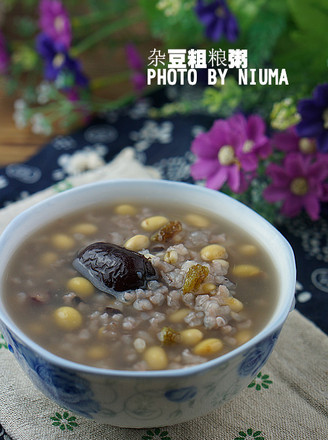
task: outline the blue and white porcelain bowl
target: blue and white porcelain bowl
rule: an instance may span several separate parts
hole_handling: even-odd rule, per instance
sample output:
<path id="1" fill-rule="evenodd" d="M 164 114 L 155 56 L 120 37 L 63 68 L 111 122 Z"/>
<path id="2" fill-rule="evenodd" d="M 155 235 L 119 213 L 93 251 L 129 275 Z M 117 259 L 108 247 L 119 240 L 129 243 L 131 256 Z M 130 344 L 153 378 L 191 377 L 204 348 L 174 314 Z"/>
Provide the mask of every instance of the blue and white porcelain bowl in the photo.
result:
<path id="1" fill-rule="evenodd" d="M 7 262 L 15 251 L 30 234 L 54 219 L 89 206 L 105 202 L 117 203 L 127 199 L 151 202 L 188 204 L 223 217 L 254 235 L 270 256 L 279 274 L 279 297 L 271 318 L 263 330 L 246 343 L 229 353 L 200 365 L 178 370 L 152 371 L 141 372 L 108 370 L 77 364 L 54 355 L 38 345 L 26 336 L 10 318 L 0 294 L 0 328 L 8 345 L 24 371 L 42 392 L 61 406 L 83 416 L 116 426 L 133 428 L 163 426 L 187 421 L 210 412 L 229 400 L 246 387 L 266 362 L 275 345 L 280 331 L 293 305 L 296 275 L 294 257 L 290 245 L 274 227 L 246 206 L 221 193 L 193 185 L 164 181 L 115 180 L 87 185 L 61 193 L 26 210 L 12 221 L 0 238 L 0 286 L 2 286 Z"/>

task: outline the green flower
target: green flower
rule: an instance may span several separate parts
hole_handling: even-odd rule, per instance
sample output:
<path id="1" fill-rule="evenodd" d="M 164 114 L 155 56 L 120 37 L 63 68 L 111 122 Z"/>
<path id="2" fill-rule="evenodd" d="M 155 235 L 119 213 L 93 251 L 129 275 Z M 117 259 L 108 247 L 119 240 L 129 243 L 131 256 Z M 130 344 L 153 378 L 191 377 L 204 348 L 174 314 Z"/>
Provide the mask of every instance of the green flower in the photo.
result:
<path id="1" fill-rule="evenodd" d="M 57 426 L 63 431 L 66 429 L 70 431 L 74 431 L 74 427 L 78 427 L 78 423 L 76 423 L 76 417 L 74 416 L 70 416 L 68 412 L 64 412 L 62 415 L 56 411 L 55 416 L 49 418 L 54 421 L 53 422 L 52 424 L 53 426 Z"/>
<path id="2" fill-rule="evenodd" d="M 270 384 L 274 383 L 270 380 L 269 379 L 269 375 L 265 374 L 263 376 L 261 372 L 259 372 L 255 379 L 248 385 L 248 388 L 256 387 L 254 388 L 258 391 L 262 390 L 261 389 L 261 388 L 268 389 Z"/>
<path id="3" fill-rule="evenodd" d="M 233 440 L 249 440 L 253 439 L 260 440 L 265 440 L 263 436 L 261 435 L 262 433 L 262 431 L 257 431 L 253 432 L 253 429 L 250 428 L 246 431 L 248 432 L 241 431 L 238 433 L 239 437 L 237 437 Z"/>
<path id="4" fill-rule="evenodd" d="M 274 104 L 272 110 L 270 117 L 271 119 L 271 126 L 275 129 L 284 130 L 293 125 L 297 124 L 300 120 L 300 116 L 297 112 L 296 104 L 294 102 L 291 98 L 286 98 L 281 101 Z"/>
<path id="5" fill-rule="evenodd" d="M 3 348 L 8 349 L 8 346 L 5 340 L 4 339 L 3 335 L 0 332 L 0 349 Z"/>
<path id="6" fill-rule="evenodd" d="M 161 431 L 160 428 L 156 428 L 153 430 L 148 430 L 146 433 L 147 435 L 142 436 L 142 439 L 145 440 L 153 440 L 156 438 L 157 438 L 161 440 L 170 440 L 172 439 L 168 436 L 168 432 L 166 431 Z"/>

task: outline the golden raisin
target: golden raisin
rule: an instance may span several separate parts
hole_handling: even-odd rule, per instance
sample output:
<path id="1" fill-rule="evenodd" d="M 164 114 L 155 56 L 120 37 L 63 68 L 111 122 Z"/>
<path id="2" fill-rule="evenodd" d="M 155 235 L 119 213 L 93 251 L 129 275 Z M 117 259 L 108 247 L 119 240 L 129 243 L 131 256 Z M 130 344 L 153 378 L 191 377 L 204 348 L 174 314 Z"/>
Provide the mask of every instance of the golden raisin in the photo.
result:
<path id="1" fill-rule="evenodd" d="M 180 221 L 170 221 L 161 228 L 160 229 L 157 233 L 152 236 L 152 240 L 155 241 L 162 242 L 166 242 L 170 240 L 174 235 L 182 230 L 182 225 Z"/>
<path id="2" fill-rule="evenodd" d="M 189 269 L 186 275 L 186 276 L 183 288 L 183 292 L 184 294 L 197 290 L 206 278 L 208 275 L 209 271 L 208 267 L 204 266 L 200 264 L 196 264 Z"/>
<path id="3" fill-rule="evenodd" d="M 163 327 L 160 332 L 159 337 L 160 341 L 164 344 L 170 344 L 175 343 L 180 341 L 180 333 L 169 327 Z"/>

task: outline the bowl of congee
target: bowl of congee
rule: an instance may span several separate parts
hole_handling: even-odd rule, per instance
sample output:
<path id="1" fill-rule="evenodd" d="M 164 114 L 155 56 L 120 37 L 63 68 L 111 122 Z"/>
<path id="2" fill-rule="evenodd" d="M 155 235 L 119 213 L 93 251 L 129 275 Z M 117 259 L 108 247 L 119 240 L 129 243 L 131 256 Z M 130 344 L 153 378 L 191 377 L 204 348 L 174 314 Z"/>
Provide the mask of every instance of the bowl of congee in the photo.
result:
<path id="1" fill-rule="evenodd" d="M 100 422 L 123 427 L 153 427 L 180 423 L 210 412 L 232 398 L 250 383 L 267 361 L 293 303 L 296 276 L 293 252 L 289 244 L 273 226 L 249 208 L 222 193 L 195 185 L 157 180 L 114 180 L 90 184 L 72 189 L 41 202 L 18 215 L 5 230 L 0 239 L 1 268 L 0 327 L 5 340 L 24 371 L 44 394 L 64 408 Z"/>

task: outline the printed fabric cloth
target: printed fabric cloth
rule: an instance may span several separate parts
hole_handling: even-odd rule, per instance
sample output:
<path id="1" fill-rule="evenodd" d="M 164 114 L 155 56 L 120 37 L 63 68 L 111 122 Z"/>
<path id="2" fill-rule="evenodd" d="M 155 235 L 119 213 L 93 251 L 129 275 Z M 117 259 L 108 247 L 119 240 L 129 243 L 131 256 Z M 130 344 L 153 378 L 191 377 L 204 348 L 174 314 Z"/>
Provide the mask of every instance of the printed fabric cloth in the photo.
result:
<path id="1" fill-rule="evenodd" d="M 24 375 L 4 339 L 0 336 L 0 388 L 1 392 L 0 407 L 0 440 L 7 440 L 157 440 L 198 440 L 202 439 L 221 440 L 274 440 L 278 439 L 293 440 L 325 439 L 328 433 L 327 402 L 328 393 L 327 372 L 328 337 L 312 323 L 297 311 L 292 311 L 289 316 L 269 361 L 241 394 L 217 410 L 206 416 L 178 425 L 148 429 L 125 429 L 97 423 L 76 415 L 60 407 L 44 396 L 33 386 L 28 378 Z M 142 166 L 135 158 L 134 149 L 128 148 L 121 152 L 113 162 L 98 169 L 70 178 L 62 185 L 56 185 L 2 209 L 0 213 L 0 231 L 21 211 L 43 199 L 67 188 L 102 179 L 127 178 L 149 178 L 158 177 L 156 170 Z M 216 399 L 214 388 L 208 390 L 208 399 Z M 193 401 L 191 396 L 184 404 L 192 407 Z"/>

